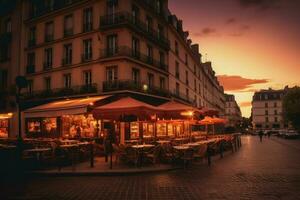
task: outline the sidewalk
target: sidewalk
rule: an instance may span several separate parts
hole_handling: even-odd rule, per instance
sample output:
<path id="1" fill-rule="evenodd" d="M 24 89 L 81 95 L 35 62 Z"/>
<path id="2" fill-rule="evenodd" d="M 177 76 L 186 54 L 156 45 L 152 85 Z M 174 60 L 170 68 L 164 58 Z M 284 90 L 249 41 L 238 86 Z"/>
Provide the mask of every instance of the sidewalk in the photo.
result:
<path id="1" fill-rule="evenodd" d="M 131 175 L 143 173 L 155 173 L 169 171 L 179 169 L 181 167 L 172 165 L 164 164 L 157 164 L 153 165 L 149 164 L 138 167 L 128 165 L 119 163 L 116 163 L 114 157 L 113 160 L 112 169 L 110 169 L 110 160 L 106 164 L 104 157 L 95 157 L 94 168 L 90 167 L 90 162 L 88 161 L 71 166 L 62 167 L 61 170 L 57 168 L 46 170 L 40 170 L 30 171 L 26 172 L 27 175 L 34 176 L 91 176 L 96 175 L 100 176 L 125 175 Z"/>

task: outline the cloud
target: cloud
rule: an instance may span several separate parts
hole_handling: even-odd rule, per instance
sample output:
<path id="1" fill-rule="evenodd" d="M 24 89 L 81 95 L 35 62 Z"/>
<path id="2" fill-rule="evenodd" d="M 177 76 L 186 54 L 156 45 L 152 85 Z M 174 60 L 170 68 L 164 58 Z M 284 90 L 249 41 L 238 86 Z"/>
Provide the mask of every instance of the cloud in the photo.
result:
<path id="1" fill-rule="evenodd" d="M 236 37 L 240 37 L 244 35 L 245 35 L 245 34 L 249 29 L 250 31 L 250 26 L 248 25 L 242 25 L 238 28 L 237 32 L 231 33 L 230 32 L 229 36 Z"/>
<path id="2" fill-rule="evenodd" d="M 196 33 L 192 34 L 196 37 L 201 36 L 217 36 L 218 34 L 217 30 L 214 28 L 208 27 L 206 27 L 202 29 L 201 32 Z"/>
<path id="3" fill-rule="evenodd" d="M 243 102 L 239 103 L 239 106 L 242 107 L 251 107 L 252 105 L 252 103 L 247 101 L 248 102 Z"/>
<path id="4" fill-rule="evenodd" d="M 247 8 L 257 8 L 263 10 L 271 9 L 274 8 L 278 7 L 282 0 L 238 0 L 239 3 L 242 7 Z"/>
<path id="5" fill-rule="evenodd" d="M 237 19 L 236 18 L 230 18 L 226 20 L 225 24 L 229 24 L 227 25 L 231 24 L 235 24 L 237 21 Z"/>
<path id="6" fill-rule="evenodd" d="M 257 84 L 269 83 L 268 82 L 270 81 L 267 79 L 255 79 L 245 78 L 240 76 L 232 75 L 219 75 L 218 78 L 225 91 L 245 92 L 252 92 L 255 90 L 251 87 Z"/>

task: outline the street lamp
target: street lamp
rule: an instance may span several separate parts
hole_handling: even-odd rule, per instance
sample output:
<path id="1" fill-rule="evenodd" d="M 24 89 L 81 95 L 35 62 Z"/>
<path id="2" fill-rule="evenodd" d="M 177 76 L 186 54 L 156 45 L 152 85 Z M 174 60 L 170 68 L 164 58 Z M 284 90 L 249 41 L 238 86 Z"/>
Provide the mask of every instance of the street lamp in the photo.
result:
<path id="1" fill-rule="evenodd" d="M 18 106 L 18 131 L 19 129 L 18 135 L 19 139 L 22 138 L 21 121 L 21 110 L 20 101 L 21 91 L 22 89 L 27 87 L 28 83 L 28 82 L 24 76 L 17 76 L 15 80 L 17 88 L 16 97 L 16 102 Z"/>

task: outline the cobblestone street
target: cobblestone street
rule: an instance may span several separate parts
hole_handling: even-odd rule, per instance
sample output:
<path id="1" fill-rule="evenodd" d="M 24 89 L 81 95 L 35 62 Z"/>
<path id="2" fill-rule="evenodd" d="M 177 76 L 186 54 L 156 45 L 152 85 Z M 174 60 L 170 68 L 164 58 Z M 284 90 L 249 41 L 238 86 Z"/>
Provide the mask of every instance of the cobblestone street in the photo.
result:
<path id="1" fill-rule="evenodd" d="M 86 199 L 90 200 L 97 199 L 191 199 L 300 199 L 300 140 L 286 140 L 274 137 L 270 139 L 265 138 L 261 144 L 258 137 L 252 136 L 244 136 L 242 139 L 243 146 L 238 152 L 232 153 L 228 151 L 223 159 L 215 158 L 211 167 L 209 167 L 205 164 L 193 166 L 191 169 L 154 174 L 127 176 L 115 177 L 60 177 L 38 178 L 24 181 L 22 184 L 12 183 L 4 184 L 1 188 L 3 189 L 2 194 L 8 194 L 5 198 L 12 199 Z"/>

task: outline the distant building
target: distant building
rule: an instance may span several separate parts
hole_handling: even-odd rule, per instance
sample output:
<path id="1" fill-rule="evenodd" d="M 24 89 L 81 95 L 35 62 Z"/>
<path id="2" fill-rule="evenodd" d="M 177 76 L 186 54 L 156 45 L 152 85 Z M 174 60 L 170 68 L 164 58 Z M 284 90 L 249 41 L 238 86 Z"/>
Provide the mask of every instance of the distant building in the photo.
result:
<path id="1" fill-rule="evenodd" d="M 288 128 L 288 124 L 284 119 L 282 113 L 282 100 L 288 89 L 288 87 L 283 88 L 285 89 L 277 90 L 270 89 L 266 90 L 260 90 L 259 92 L 255 92 L 252 103 L 252 118 L 253 128 L 256 129 L 279 129 Z"/>
<path id="2" fill-rule="evenodd" d="M 225 94 L 225 100 L 226 98 L 225 107 L 225 117 L 228 121 L 228 124 L 226 125 L 233 127 L 237 127 L 237 125 L 241 122 L 242 118 L 241 112 L 240 108 L 235 99 L 235 96 L 230 94 Z"/>

